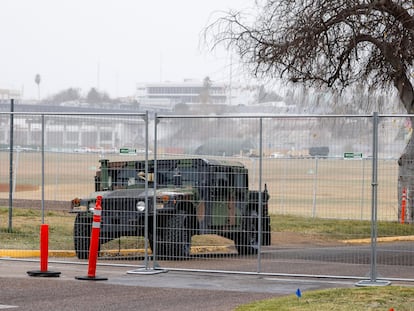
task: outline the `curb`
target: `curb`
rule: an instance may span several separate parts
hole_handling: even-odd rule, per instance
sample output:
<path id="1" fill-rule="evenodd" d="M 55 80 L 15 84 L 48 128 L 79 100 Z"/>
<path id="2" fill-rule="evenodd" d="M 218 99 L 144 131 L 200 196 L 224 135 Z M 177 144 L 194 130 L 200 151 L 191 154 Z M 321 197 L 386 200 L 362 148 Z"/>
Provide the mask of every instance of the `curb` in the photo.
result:
<path id="1" fill-rule="evenodd" d="M 4 249 L 0 251 L 0 258 L 27 258 L 40 257 L 40 250 L 33 250 L 11 249 Z M 145 254 L 145 249 L 124 249 L 120 250 L 100 250 L 100 256 L 110 256 L 114 257 L 122 255 L 123 256 L 130 256 L 140 254 Z M 228 252 L 232 251 L 232 248 L 227 246 L 195 246 L 191 248 L 191 254 L 197 254 L 222 251 L 220 252 Z M 75 251 L 69 250 L 48 250 L 48 257 L 76 257 Z M 148 254 L 152 254 L 151 250 L 148 250 Z"/>
<path id="2" fill-rule="evenodd" d="M 32 250 L 10 249 L 2 249 L 4 250 L 0 250 L 0 258 L 3 257 L 21 258 L 40 257 L 40 250 Z M 72 257 L 76 256 L 74 251 L 64 250 L 48 250 L 48 255 L 52 257 Z"/>
<path id="3" fill-rule="evenodd" d="M 414 241 L 414 236 L 398 236 L 394 237 L 379 237 L 377 238 L 377 242 L 388 242 L 407 241 Z M 345 244 L 367 244 L 371 243 L 371 238 L 366 238 L 364 239 L 359 239 L 345 240 L 340 241 Z"/>

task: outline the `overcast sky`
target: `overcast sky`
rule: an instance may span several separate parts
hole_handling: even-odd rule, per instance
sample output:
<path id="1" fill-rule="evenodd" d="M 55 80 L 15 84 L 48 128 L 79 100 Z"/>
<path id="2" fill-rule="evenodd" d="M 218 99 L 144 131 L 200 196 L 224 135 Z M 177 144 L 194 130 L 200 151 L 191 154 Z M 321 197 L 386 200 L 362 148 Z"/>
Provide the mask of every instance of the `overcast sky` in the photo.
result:
<path id="1" fill-rule="evenodd" d="M 40 94 L 43 98 L 70 87 L 81 88 L 85 94 L 92 86 L 107 92 L 112 97 L 133 95 L 138 82 L 179 81 L 186 79 L 202 79 L 207 75 L 214 81 L 228 81 L 230 74 L 230 54 L 223 50 L 210 53 L 204 45 L 200 45 L 200 34 L 207 24 L 213 20 L 218 11 L 238 10 L 252 5 L 254 0 L 81 0 L 0 0 L 0 38 L 1 42 L 0 73 L 0 89 L 5 88 L 23 90 L 24 98 L 37 98 L 37 86 L 34 81 L 36 73 L 41 75 Z"/>

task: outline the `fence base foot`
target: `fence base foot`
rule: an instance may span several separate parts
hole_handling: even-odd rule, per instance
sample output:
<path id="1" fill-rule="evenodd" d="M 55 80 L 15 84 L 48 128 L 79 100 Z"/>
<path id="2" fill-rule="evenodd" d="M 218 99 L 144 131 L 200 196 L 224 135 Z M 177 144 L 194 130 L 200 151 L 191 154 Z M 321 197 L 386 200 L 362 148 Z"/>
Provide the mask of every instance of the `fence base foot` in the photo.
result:
<path id="1" fill-rule="evenodd" d="M 27 273 L 29 276 L 44 277 L 59 277 L 61 273 L 62 272 L 47 271 L 35 270 L 33 271 L 27 271 Z"/>
<path id="2" fill-rule="evenodd" d="M 74 278 L 78 280 L 82 280 L 99 281 L 104 281 L 109 279 L 105 277 L 95 276 L 77 276 Z"/>
<path id="3" fill-rule="evenodd" d="M 355 286 L 361 287 L 376 286 L 386 286 L 391 285 L 391 283 L 390 281 L 382 280 L 377 280 L 373 281 L 369 280 L 363 280 L 356 283 Z"/>
<path id="4" fill-rule="evenodd" d="M 169 271 L 165 269 L 157 269 L 145 268 L 141 268 L 139 269 L 138 269 L 127 271 L 127 274 L 142 274 L 149 275 L 154 274 L 165 273 Z"/>

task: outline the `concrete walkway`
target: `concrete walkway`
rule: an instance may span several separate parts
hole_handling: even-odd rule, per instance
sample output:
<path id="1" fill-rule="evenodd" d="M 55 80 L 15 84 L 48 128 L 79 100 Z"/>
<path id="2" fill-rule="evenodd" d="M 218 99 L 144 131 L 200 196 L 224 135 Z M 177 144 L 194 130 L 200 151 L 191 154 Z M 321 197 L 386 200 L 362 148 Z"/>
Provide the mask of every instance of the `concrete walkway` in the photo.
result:
<path id="1" fill-rule="evenodd" d="M 53 308 L 57 310 L 129 310 L 144 309 L 148 311 L 157 310 L 233 310 L 236 306 L 256 300 L 286 295 L 294 295 L 299 287 L 303 295 L 308 291 L 328 288 L 353 287 L 356 282 L 350 281 L 269 277 L 260 275 L 221 274 L 213 273 L 200 273 L 173 271 L 165 271 L 153 275 L 151 270 L 146 270 L 139 267 L 97 266 L 95 276 L 108 278 L 104 281 L 86 280 L 77 280 L 76 276 L 87 276 L 88 266 L 76 264 L 49 264 L 47 270 L 53 272 L 60 272 L 60 277 L 36 277 L 28 276 L 27 271 L 40 270 L 39 263 L 23 260 L 16 260 L 0 259 L 0 309 L 6 309 L 15 306 L 22 310 L 37 310 Z"/>

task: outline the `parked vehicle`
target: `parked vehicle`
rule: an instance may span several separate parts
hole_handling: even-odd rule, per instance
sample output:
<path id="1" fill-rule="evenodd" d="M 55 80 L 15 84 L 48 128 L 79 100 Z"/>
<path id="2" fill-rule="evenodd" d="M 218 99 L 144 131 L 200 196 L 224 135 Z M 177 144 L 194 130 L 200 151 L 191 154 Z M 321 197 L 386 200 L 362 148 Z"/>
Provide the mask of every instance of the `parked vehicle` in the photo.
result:
<path id="1" fill-rule="evenodd" d="M 233 240 L 239 254 L 257 254 L 259 243 L 270 246 L 271 238 L 270 218 L 268 212 L 268 192 L 265 184 L 263 192 L 248 189 L 248 170 L 242 163 L 200 158 L 181 158 L 144 161 L 131 161 L 111 162 L 105 159 L 100 160 L 100 167 L 95 176 L 95 192 L 86 198 L 72 200 L 71 212 L 77 213 L 74 225 L 74 247 L 79 259 L 88 259 L 89 244 L 93 212 L 97 195 L 102 196 L 102 210 L 100 236 L 100 245 L 123 236 L 144 236 L 146 224 L 149 245 L 159 258 L 176 259 L 189 257 L 190 253 L 192 235 L 216 234 Z M 261 225 L 258 224 L 261 216 Z M 259 228 L 262 233 L 259 237 Z"/>
<path id="2" fill-rule="evenodd" d="M 312 157 L 327 157 L 329 154 L 329 147 L 325 146 L 321 146 L 319 147 L 310 147 L 309 150 L 309 155 Z"/>

